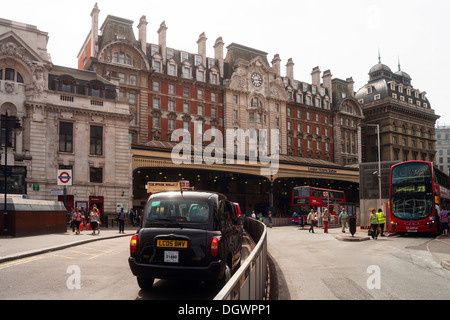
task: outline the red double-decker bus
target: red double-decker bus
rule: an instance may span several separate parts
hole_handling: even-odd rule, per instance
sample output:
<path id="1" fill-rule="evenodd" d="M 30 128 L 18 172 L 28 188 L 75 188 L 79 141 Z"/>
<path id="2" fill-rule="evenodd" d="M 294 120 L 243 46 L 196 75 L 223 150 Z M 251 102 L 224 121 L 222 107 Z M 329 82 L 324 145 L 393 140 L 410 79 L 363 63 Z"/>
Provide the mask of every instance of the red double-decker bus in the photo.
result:
<path id="1" fill-rule="evenodd" d="M 389 206 L 391 222 L 391 231 L 399 233 L 418 232 L 439 232 L 439 222 L 438 213 L 439 205 L 445 204 L 447 208 L 450 201 L 450 180 L 449 176 L 434 166 L 433 163 L 424 161 L 407 161 L 392 166 L 390 177 L 390 199 Z"/>
<path id="2" fill-rule="evenodd" d="M 335 204 L 345 204 L 345 196 L 344 191 L 305 186 L 300 187 L 294 187 L 292 197 L 292 208 L 296 211 L 292 218 L 292 224 L 304 224 L 303 221 L 305 221 L 308 214 L 312 208 L 324 207 L 328 207 L 331 213 L 333 211 L 332 206 Z"/>

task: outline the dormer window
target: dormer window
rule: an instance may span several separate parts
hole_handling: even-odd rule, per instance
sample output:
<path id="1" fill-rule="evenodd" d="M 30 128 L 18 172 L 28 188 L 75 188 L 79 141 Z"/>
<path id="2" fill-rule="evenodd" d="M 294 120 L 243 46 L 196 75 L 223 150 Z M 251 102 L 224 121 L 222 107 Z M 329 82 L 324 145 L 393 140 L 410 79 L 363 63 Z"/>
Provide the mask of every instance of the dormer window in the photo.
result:
<path id="1" fill-rule="evenodd" d="M 168 67 L 168 74 L 171 76 L 176 76 L 176 65 L 172 63 L 170 63 Z"/>
<path id="2" fill-rule="evenodd" d="M 167 53 L 167 59 L 170 59 L 174 57 L 174 50 L 169 48 L 168 47 L 166 51 Z"/>
<path id="3" fill-rule="evenodd" d="M 199 66 L 202 62 L 202 57 L 199 55 L 195 55 L 195 66 Z"/>
<path id="4" fill-rule="evenodd" d="M 152 56 L 157 53 L 159 52 L 159 46 L 157 45 L 151 45 L 151 54 Z"/>
<path id="5" fill-rule="evenodd" d="M 197 80 L 203 82 L 204 80 L 204 71 L 202 70 L 197 70 Z"/>
<path id="6" fill-rule="evenodd" d="M 180 53 L 181 57 L 181 62 L 186 61 L 184 60 L 188 60 L 188 53 L 184 52 L 182 52 Z"/>
<path id="7" fill-rule="evenodd" d="M 191 78 L 190 74 L 191 70 L 190 67 L 186 66 L 183 66 L 183 78 L 189 79 Z"/>

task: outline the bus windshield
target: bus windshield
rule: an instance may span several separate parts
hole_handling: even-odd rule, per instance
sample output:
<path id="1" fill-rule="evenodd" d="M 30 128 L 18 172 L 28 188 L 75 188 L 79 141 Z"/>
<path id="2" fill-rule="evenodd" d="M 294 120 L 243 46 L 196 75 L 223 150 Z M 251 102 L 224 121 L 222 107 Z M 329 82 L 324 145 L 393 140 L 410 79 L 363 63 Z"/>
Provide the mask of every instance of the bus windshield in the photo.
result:
<path id="1" fill-rule="evenodd" d="M 308 187 L 300 187 L 298 188 L 294 188 L 294 197 L 309 197 L 310 195 L 310 188 Z"/>
<path id="2" fill-rule="evenodd" d="M 431 169 L 429 164 L 425 163 L 406 163 L 392 168 L 391 193 L 391 207 L 392 213 L 396 218 L 404 220 L 418 220 L 423 219 L 431 215 L 433 211 L 433 200 L 431 176 Z"/>

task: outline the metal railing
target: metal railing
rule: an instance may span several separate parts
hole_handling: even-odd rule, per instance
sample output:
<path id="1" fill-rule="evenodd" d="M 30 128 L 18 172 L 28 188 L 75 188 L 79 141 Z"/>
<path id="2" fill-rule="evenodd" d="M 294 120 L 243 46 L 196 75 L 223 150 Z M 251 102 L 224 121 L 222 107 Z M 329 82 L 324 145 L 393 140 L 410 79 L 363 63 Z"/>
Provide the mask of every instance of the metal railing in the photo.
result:
<path id="1" fill-rule="evenodd" d="M 244 220 L 244 228 L 251 237 L 255 241 L 256 245 L 246 260 L 242 262 L 240 267 L 213 300 L 263 300 L 267 294 L 268 280 L 267 257 L 267 232 L 265 224 L 249 217 Z"/>

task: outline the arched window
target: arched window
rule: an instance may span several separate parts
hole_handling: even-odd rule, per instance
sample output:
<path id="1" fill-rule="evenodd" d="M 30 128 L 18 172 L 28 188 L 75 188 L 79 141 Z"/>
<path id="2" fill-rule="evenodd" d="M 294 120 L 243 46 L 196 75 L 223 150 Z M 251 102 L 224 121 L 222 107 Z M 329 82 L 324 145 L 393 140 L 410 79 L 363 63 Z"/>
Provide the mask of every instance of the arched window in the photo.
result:
<path id="1" fill-rule="evenodd" d="M 260 107 L 262 107 L 262 105 L 261 101 L 257 98 L 253 98 L 251 101 L 251 107 L 252 109 L 256 109 Z"/>
<path id="2" fill-rule="evenodd" d="M 5 80 L 12 81 L 20 83 L 24 83 L 24 81 L 22 75 L 14 69 L 10 68 L 6 68 L 4 69 L 0 69 L 0 80 Z"/>

